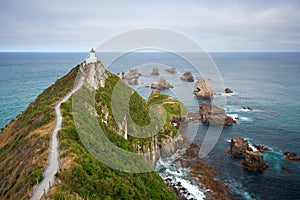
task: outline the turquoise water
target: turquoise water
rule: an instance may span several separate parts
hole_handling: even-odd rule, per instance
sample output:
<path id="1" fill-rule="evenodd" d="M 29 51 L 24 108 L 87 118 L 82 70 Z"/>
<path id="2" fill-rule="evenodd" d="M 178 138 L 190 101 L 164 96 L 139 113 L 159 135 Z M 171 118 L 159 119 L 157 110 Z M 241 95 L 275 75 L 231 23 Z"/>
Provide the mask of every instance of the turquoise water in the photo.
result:
<path id="1" fill-rule="evenodd" d="M 212 53 L 211 56 L 218 67 L 222 76 L 225 87 L 229 87 L 234 91 L 234 95 L 227 96 L 227 112 L 239 116 L 238 124 L 224 129 L 215 147 L 205 159 L 210 164 L 220 173 L 219 180 L 229 184 L 236 198 L 245 199 L 300 199 L 300 162 L 291 162 L 284 159 L 281 152 L 290 151 L 300 154 L 300 93 L 299 89 L 300 81 L 300 53 Z M 0 127 L 3 127 L 25 109 L 28 104 L 36 98 L 38 94 L 68 72 L 72 68 L 86 57 L 88 53 L 0 53 L 0 92 L 1 96 L 0 105 Z M 252 144 L 261 144 L 270 147 L 271 151 L 263 156 L 270 167 L 263 173 L 256 173 L 250 172 L 240 167 L 239 160 L 231 157 L 224 153 L 228 146 L 228 140 L 236 136 L 245 136 Z M 130 55 L 114 63 L 111 68 L 117 72 L 121 70 L 125 71 L 136 66 L 147 63 L 158 63 L 176 67 L 182 73 L 188 70 L 193 72 L 188 63 L 179 58 L 168 54 L 150 53 L 139 53 Z M 187 127 L 187 131 L 198 133 L 195 142 L 201 144 L 207 127 L 191 124 Z M 146 98 L 151 90 L 147 88 L 141 87 L 137 90 Z M 280 167 L 286 167 L 292 170 L 292 174 L 282 173 Z M 247 106 L 253 107 L 253 111 L 245 111 L 240 107 Z M 169 90 L 164 92 L 173 95 Z M 108 58 L 104 56 L 103 61 Z"/>
<path id="2" fill-rule="evenodd" d="M 67 73 L 75 66 L 83 60 L 88 54 L 86 53 L 0 53 L 0 92 L 1 96 L 0 103 L 0 127 L 1 129 L 25 109 L 29 103 L 33 101 L 42 91 L 54 83 L 59 78 Z"/>

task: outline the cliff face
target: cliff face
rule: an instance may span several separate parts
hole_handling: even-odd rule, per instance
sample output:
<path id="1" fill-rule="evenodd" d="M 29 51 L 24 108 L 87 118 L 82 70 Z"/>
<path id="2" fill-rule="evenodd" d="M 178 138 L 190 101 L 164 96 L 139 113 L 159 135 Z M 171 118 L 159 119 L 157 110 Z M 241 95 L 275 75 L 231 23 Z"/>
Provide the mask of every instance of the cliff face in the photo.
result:
<path id="1" fill-rule="evenodd" d="M 49 149 L 50 135 L 55 123 L 55 116 L 54 107 L 58 101 L 66 95 L 72 89 L 77 72 L 80 67 L 76 67 L 65 76 L 57 81 L 51 86 L 45 90 L 27 107 L 25 111 L 20 114 L 17 118 L 10 123 L 1 131 L 0 136 L 1 137 L 0 144 L 0 199 L 27 199 L 31 194 L 37 182 L 40 182 L 43 177 L 43 172 L 47 164 Z"/>

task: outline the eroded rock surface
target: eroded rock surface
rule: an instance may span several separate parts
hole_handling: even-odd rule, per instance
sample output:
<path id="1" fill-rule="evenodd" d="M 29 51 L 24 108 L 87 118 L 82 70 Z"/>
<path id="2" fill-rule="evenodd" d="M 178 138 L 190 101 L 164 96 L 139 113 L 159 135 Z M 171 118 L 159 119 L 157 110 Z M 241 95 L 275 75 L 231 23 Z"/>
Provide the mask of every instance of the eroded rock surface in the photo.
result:
<path id="1" fill-rule="evenodd" d="M 192 72 L 186 72 L 181 76 L 181 80 L 189 82 L 194 82 L 194 79 L 192 74 L 190 73 Z"/>
<path id="2" fill-rule="evenodd" d="M 151 75 L 155 76 L 159 75 L 158 68 L 156 67 L 154 67 L 152 72 Z"/>
<path id="3" fill-rule="evenodd" d="M 205 78 L 200 78 L 197 82 L 194 87 L 194 94 L 199 98 L 205 98 L 209 99 L 213 98 L 213 91 L 209 80 Z"/>
<path id="4" fill-rule="evenodd" d="M 169 67 L 164 71 L 170 72 L 168 73 L 176 74 L 177 72 L 176 68 L 174 67 Z"/>
<path id="5" fill-rule="evenodd" d="M 286 157 L 285 158 L 291 161 L 300 161 L 300 156 L 293 152 L 285 152 L 282 154 Z"/>
<path id="6" fill-rule="evenodd" d="M 220 125 L 229 126 L 233 124 L 236 124 L 236 121 L 231 117 L 227 115 L 226 114 L 224 109 L 212 104 L 208 101 L 205 101 L 200 104 L 199 109 L 200 117 L 200 121 L 204 124 L 211 124 Z"/>
<path id="7" fill-rule="evenodd" d="M 244 154 L 244 160 L 241 161 L 241 166 L 242 166 L 251 171 L 262 171 L 268 168 L 268 167 L 265 163 L 263 159 L 263 155 L 259 152 L 258 151 L 254 152 L 255 151 L 250 151 L 246 150 Z"/>
<path id="8" fill-rule="evenodd" d="M 163 78 L 162 77 L 158 77 L 151 85 L 152 90 L 153 89 L 162 90 L 166 89 L 173 88 L 173 86 Z"/>

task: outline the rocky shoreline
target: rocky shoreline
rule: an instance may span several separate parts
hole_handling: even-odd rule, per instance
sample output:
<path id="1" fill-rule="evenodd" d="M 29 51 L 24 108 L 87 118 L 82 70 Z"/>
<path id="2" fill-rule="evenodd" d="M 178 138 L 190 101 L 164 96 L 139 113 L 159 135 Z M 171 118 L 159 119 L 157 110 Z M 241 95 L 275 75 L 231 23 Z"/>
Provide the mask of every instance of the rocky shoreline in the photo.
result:
<path id="1" fill-rule="evenodd" d="M 191 144 L 189 148 L 185 152 L 182 157 L 178 159 L 182 167 L 190 169 L 189 174 L 189 179 L 193 182 L 198 183 L 196 184 L 201 185 L 202 191 L 205 191 L 205 199 L 231 199 L 232 197 L 229 186 L 226 184 L 222 183 L 217 180 L 218 173 L 214 169 L 212 166 L 206 164 L 204 160 L 199 155 L 200 146 L 196 144 Z M 169 184 L 172 183 L 170 180 L 164 180 L 172 189 L 176 191 L 176 193 L 180 199 L 184 199 L 188 192 L 184 187 L 182 187 L 180 182 Z"/>

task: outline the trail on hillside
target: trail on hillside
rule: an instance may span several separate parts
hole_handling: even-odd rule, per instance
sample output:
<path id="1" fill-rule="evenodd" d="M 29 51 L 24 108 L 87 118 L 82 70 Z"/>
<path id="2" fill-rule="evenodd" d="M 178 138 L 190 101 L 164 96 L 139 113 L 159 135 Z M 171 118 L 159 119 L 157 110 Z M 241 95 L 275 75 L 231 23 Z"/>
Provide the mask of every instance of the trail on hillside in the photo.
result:
<path id="1" fill-rule="evenodd" d="M 74 93 L 79 90 L 79 88 L 83 85 L 83 81 L 84 77 L 82 75 L 80 79 L 78 82 L 79 84 L 69 93 L 55 106 L 56 122 L 55 126 L 51 134 L 50 149 L 48 161 L 48 165 L 43 175 L 43 179 L 37 186 L 32 195 L 31 200 L 40 200 L 44 194 L 47 194 L 54 183 L 55 181 L 55 174 L 58 172 L 60 163 L 59 160 L 59 151 L 58 132 L 62 126 L 62 116 L 60 107 L 62 103 L 66 102 L 71 96 Z M 82 68 L 78 69 L 82 72 Z"/>

